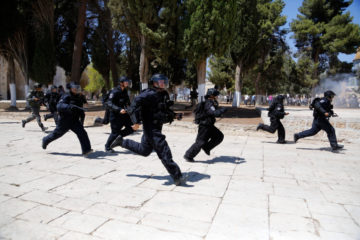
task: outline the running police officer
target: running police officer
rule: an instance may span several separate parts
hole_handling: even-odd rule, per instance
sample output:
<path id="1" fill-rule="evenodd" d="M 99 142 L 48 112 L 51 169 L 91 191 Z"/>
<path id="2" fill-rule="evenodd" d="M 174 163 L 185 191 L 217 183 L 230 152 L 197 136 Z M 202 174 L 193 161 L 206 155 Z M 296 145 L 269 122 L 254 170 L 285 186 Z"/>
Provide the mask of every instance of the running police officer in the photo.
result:
<path id="1" fill-rule="evenodd" d="M 315 135 L 321 130 L 323 130 L 326 132 L 333 152 L 335 152 L 339 149 L 343 148 L 343 145 L 338 145 L 336 137 L 335 130 L 331 124 L 330 125 L 329 118 L 332 116 L 336 117 L 337 115 L 333 112 L 333 108 L 332 101 L 336 94 L 332 91 L 328 90 L 328 91 L 324 92 L 324 97 L 320 99 L 321 98 L 315 98 L 310 106 L 311 111 L 313 108 L 313 115 L 314 119 L 312 124 L 312 128 L 296 134 L 294 134 L 294 142 L 296 143 L 299 139 Z"/>
<path id="2" fill-rule="evenodd" d="M 70 92 L 62 95 L 57 106 L 57 108 L 59 115 L 58 125 L 56 127 L 54 131 L 47 136 L 43 138 L 42 143 L 42 148 L 45 150 L 48 144 L 64 135 L 67 131 L 72 130 L 77 136 L 80 142 L 82 150 L 82 154 L 85 156 L 92 152 L 92 151 L 88 135 L 80 121 L 80 116 L 84 113 L 84 109 L 80 107 L 82 103 L 81 97 L 79 93 L 80 89 L 79 85 L 73 83 L 69 84 Z"/>
<path id="3" fill-rule="evenodd" d="M 278 138 L 277 143 L 283 144 L 286 143 L 285 138 L 285 130 L 280 120 L 284 118 L 284 116 L 290 114 L 284 111 L 284 109 L 283 100 L 284 102 L 284 96 L 282 95 L 278 95 L 275 99 L 270 106 L 268 110 L 268 115 L 270 118 L 271 126 L 260 123 L 256 128 L 257 132 L 260 128 L 261 129 L 270 133 L 275 133 L 276 129 L 278 132 Z"/>
<path id="4" fill-rule="evenodd" d="M 54 84 L 52 87 L 51 85 L 51 91 L 46 94 L 44 98 L 44 101 L 47 106 L 47 107 L 50 112 L 50 114 L 45 114 L 44 117 L 44 121 L 45 121 L 50 118 L 54 118 L 56 125 L 58 122 L 58 116 L 56 106 L 60 98 L 60 94 L 57 92 L 57 88 Z"/>
<path id="5" fill-rule="evenodd" d="M 176 115 L 169 107 L 174 103 L 169 100 L 169 95 L 165 89 L 168 85 L 168 78 L 162 74 L 156 74 L 151 77 L 150 81 L 153 85 L 153 88 L 146 89 L 137 96 L 132 103 L 128 111 L 132 118 L 134 124 L 132 128 L 137 131 L 142 120 L 143 127 L 143 135 L 140 143 L 127 139 L 124 140 L 120 134 L 111 145 L 111 148 L 118 146 L 122 147 L 144 156 L 149 156 L 154 149 L 155 151 L 170 175 L 173 178 L 175 185 L 181 185 L 182 181 L 182 174 L 178 165 L 173 161 L 172 154 L 164 135 L 162 133 L 162 127 L 164 123 L 171 123 L 176 116 L 180 120 L 182 115 Z"/>
<path id="6" fill-rule="evenodd" d="M 129 115 L 125 109 L 130 105 L 130 100 L 127 92 L 127 88 L 131 86 L 131 80 L 124 76 L 122 76 L 118 82 L 119 85 L 112 90 L 107 101 L 106 106 L 109 110 L 110 115 L 109 116 L 111 129 L 111 133 L 105 145 L 105 152 L 114 152 L 110 146 L 113 141 L 120 135 L 124 137 L 134 132 L 132 128 L 132 122 Z M 125 128 L 122 130 L 123 126 Z"/>
<path id="7" fill-rule="evenodd" d="M 214 88 L 209 88 L 205 97 L 205 102 L 199 103 L 194 111 L 195 113 L 195 123 L 199 125 L 197 137 L 195 142 L 186 152 L 184 156 L 185 160 L 190 162 L 194 162 L 194 157 L 203 149 L 206 154 L 210 156 L 210 151 L 222 142 L 224 137 L 223 133 L 214 125 L 216 121 L 215 117 L 219 117 L 227 110 L 224 108 L 220 108 L 218 105 L 217 98 L 219 94 L 218 90 Z"/>
<path id="8" fill-rule="evenodd" d="M 34 90 L 30 92 L 27 96 L 26 100 L 27 100 L 31 108 L 32 113 L 31 114 L 27 119 L 23 120 L 22 121 L 22 127 L 24 128 L 26 123 L 30 122 L 36 118 L 36 120 L 39 126 L 44 132 L 47 128 L 42 124 L 40 115 L 39 113 L 41 105 L 44 105 L 44 94 L 42 90 L 42 84 L 35 84 L 34 86 Z"/>

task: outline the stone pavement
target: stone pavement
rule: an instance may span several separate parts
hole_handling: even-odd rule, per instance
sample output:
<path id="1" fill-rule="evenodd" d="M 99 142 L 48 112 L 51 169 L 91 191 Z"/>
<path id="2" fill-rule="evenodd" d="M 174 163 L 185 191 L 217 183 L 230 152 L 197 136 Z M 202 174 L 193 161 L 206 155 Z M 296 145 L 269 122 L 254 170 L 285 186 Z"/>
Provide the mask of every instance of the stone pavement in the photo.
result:
<path id="1" fill-rule="evenodd" d="M 106 154 L 103 150 L 109 131 L 109 126 L 87 128 L 94 152 L 88 159 L 81 156 L 80 144 L 73 133 L 68 133 L 48 146 L 44 152 L 41 147 L 41 139 L 44 135 L 35 122 L 28 123 L 25 129 L 21 128 L 19 120 L 2 118 L 0 120 L 0 152 L 0 239 L 58 239 L 62 240 L 91 239 L 204 239 L 212 240 L 230 239 L 264 239 L 268 240 L 293 239 L 360 240 L 360 142 L 345 142 L 345 149 L 339 153 L 332 153 L 328 143 L 314 138 L 302 139 L 296 144 L 291 143 L 291 134 L 287 137 L 290 143 L 285 145 L 274 144 L 277 136 L 249 129 L 242 134 L 227 128 L 224 142 L 208 156 L 201 152 L 194 163 L 187 163 L 181 156 L 193 142 L 196 136 L 195 127 L 169 126 L 164 129 L 175 160 L 187 177 L 186 186 L 175 186 L 155 153 L 146 158 L 138 156 L 120 148 L 113 154 Z M 141 136 L 140 131 L 129 138 L 139 140 Z M 53 123 L 45 122 L 46 126 L 53 128 Z"/>

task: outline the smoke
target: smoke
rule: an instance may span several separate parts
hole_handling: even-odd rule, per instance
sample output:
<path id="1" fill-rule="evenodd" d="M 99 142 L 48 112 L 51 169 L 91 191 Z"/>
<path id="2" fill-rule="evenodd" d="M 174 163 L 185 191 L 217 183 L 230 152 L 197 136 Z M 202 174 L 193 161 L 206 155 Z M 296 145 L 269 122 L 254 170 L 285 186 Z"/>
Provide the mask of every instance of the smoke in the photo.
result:
<path id="1" fill-rule="evenodd" d="M 318 97 L 322 97 L 325 91 L 330 90 L 336 93 L 336 97 L 334 103 L 335 106 L 345 107 L 349 107 L 349 101 L 354 101 L 350 98 L 360 97 L 359 93 L 356 92 L 359 90 L 359 83 L 354 73 L 341 73 L 321 79 L 318 86 L 314 88 L 312 92 Z"/>

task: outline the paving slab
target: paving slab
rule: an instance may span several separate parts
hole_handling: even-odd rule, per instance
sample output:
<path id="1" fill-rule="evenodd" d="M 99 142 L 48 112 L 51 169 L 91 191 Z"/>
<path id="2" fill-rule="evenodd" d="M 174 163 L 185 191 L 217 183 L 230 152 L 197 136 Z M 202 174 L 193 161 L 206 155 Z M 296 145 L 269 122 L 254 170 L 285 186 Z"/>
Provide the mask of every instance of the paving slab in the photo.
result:
<path id="1" fill-rule="evenodd" d="M 196 127 L 191 121 L 163 126 L 175 162 L 179 165 L 187 180 L 183 186 L 176 186 L 154 152 L 147 157 L 139 156 L 121 148 L 116 148 L 113 154 L 104 153 L 104 148 L 110 129 L 108 125 L 99 127 L 85 126 L 95 152 L 87 158 L 82 157 L 79 143 L 74 133 L 68 133 L 48 146 L 46 150 L 41 149 L 41 139 L 49 133 L 42 133 L 34 121 L 22 128 L 18 118 L 5 118 L 3 113 L 0 117 L 0 130 L 3 136 L 0 140 L 0 239 L 58 239 L 62 240 L 75 239 L 215 239 L 251 239 L 278 240 L 285 239 L 360 240 L 360 141 L 355 137 L 347 139 L 350 126 L 339 132 L 339 139 L 344 139 L 345 149 L 337 153 L 331 152 L 325 136 L 303 139 L 296 144 L 292 142 L 291 130 L 287 136 L 288 144 L 282 145 L 276 144 L 276 135 L 255 131 L 255 126 L 244 126 L 217 124 L 226 133 L 223 143 L 213 150 L 209 156 L 202 152 L 197 155 L 193 164 L 183 160 L 184 153 L 196 139 Z M 141 130 L 127 138 L 139 141 L 142 134 Z M 48 132 L 54 129 L 54 123 L 44 122 L 50 128 Z M 287 122 L 286 128 L 291 126 L 293 119 Z M 357 118 L 346 122 L 359 122 Z"/>

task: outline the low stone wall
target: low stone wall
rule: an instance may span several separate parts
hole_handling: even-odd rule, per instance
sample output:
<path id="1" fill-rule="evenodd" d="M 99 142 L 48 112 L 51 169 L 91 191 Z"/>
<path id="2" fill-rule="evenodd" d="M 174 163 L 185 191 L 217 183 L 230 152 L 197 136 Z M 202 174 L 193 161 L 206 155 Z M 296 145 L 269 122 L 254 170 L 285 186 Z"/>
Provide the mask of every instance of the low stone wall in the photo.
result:
<path id="1" fill-rule="evenodd" d="M 330 122 L 336 130 L 337 137 L 339 141 L 343 141 L 360 142 L 360 109 L 335 109 L 335 112 L 340 116 L 330 118 Z M 285 111 L 290 113 L 285 118 L 281 120 L 286 130 L 287 136 L 292 135 L 295 133 L 303 131 L 307 129 L 311 128 L 313 120 L 313 113 L 307 108 L 286 108 L 285 106 Z M 261 118 L 265 124 L 270 124 L 270 120 L 268 116 L 267 117 L 268 111 L 264 108 L 257 108 L 257 110 L 261 112 Z M 327 140 L 326 132 L 322 131 L 312 138 L 319 138 L 317 139 Z"/>

